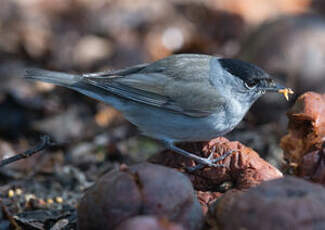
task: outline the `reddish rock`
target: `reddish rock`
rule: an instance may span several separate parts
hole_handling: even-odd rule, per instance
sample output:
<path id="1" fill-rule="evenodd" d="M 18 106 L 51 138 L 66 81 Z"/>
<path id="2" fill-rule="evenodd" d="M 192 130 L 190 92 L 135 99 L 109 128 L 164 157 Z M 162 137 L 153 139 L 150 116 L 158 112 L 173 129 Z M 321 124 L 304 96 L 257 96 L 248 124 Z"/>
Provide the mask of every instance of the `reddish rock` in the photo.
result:
<path id="1" fill-rule="evenodd" d="M 180 224 L 185 228 L 190 230 L 199 229 L 203 222 L 202 210 L 196 197 L 191 183 L 187 177 L 173 169 L 148 163 L 141 163 L 128 168 L 123 168 L 119 170 L 114 170 L 106 174 L 99 179 L 96 184 L 89 189 L 79 203 L 78 212 L 78 225 L 80 230 L 89 229 L 107 230 L 113 229 L 124 221 L 135 216 L 142 215 L 153 215 L 165 218 L 170 221 Z"/>
<path id="2" fill-rule="evenodd" d="M 229 212 L 231 212 L 231 208 L 238 198 L 239 195 L 243 193 L 243 191 L 241 190 L 233 189 L 228 191 L 222 196 L 214 202 L 211 202 L 209 207 L 209 211 L 206 216 L 206 221 L 210 226 L 217 227 L 219 226 L 219 220 L 220 218 L 222 220 L 228 216 L 225 215 L 229 215 Z"/>
<path id="3" fill-rule="evenodd" d="M 223 195 L 222 193 L 218 192 L 213 192 L 205 191 L 207 192 L 199 191 L 197 193 L 197 197 L 201 205 L 204 215 L 207 214 L 209 207 L 214 201 Z"/>
<path id="4" fill-rule="evenodd" d="M 320 147 L 325 139 L 325 94 L 321 95 L 313 92 L 307 92 L 299 97 L 292 108 L 288 112 L 289 123 L 288 128 L 288 134 L 281 139 L 281 146 L 284 151 L 284 155 L 286 160 L 292 165 L 296 165 L 300 162 L 302 157 L 306 154 L 321 148 Z"/>
<path id="5" fill-rule="evenodd" d="M 240 192 L 234 191 L 228 192 L 217 201 L 210 213 L 209 222 L 211 224 L 219 229 L 227 230 L 240 229 L 286 230 L 294 229 L 298 230 L 315 229 L 325 229 L 325 188 L 319 185 L 294 177 L 286 177 L 279 179 L 265 182 L 258 186 L 250 189 L 245 192 Z"/>
<path id="6" fill-rule="evenodd" d="M 212 190 L 220 190 L 219 186 L 225 182 L 231 182 L 234 188 L 243 189 L 255 186 L 264 181 L 282 177 L 282 173 L 277 169 L 262 159 L 253 149 L 249 148 L 238 142 L 232 142 L 223 137 L 219 137 L 210 141 L 207 143 L 196 143 L 196 145 L 190 144 L 182 146 L 181 147 L 189 151 L 197 154 L 203 157 L 208 157 L 213 148 L 215 148 L 215 152 L 214 157 L 218 157 L 230 151 L 233 151 L 233 153 L 217 164 L 222 164 L 226 167 L 207 167 L 194 172 L 189 175 L 194 185 L 195 189 L 203 191 Z M 177 168 L 188 166 L 194 166 L 197 164 L 194 161 L 187 159 L 175 153 L 169 151 L 165 151 L 150 159 L 149 161 Z M 198 153 L 201 149 L 203 152 Z"/>
<path id="7" fill-rule="evenodd" d="M 298 176 L 299 176 L 311 181 L 325 185 L 325 144 L 321 150 L 312 152 L 307 154 L 303 156 L 301 162 L 299 163 L 298 170 Z"/>

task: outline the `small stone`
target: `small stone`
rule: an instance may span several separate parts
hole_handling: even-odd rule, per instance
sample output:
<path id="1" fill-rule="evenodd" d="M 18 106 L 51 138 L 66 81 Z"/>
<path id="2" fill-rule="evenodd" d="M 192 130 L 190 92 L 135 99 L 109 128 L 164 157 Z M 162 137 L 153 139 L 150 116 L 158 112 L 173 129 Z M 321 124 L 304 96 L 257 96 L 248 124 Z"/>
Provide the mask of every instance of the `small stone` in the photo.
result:
<path id="1" fill-rule="evenodd" d="M 20 194 L 21 196 L 23 192 L 22 189 L 18 188 L 15 190 L 16 195 L 20 196 Z"/>
<path id="2" fill-rule="evenodd" d="M 47 204 L 51 205 L 52 203 L 53 205 L 54 201 L 52 198 L 48 198 L 47 200 Z"/>
<path id="3" fill-rule="evenodd" d="M 63 203 L 63 198 L 61 197 L 56 197 L 55 200 L 57 203 Z"/>
<path id="4" fill-rule="evenodd" d="M 13 198 L 15 194 L 14 190 L 10 189 L 8 192 L 8 197 L 12 198 L 12 196 Z"/>

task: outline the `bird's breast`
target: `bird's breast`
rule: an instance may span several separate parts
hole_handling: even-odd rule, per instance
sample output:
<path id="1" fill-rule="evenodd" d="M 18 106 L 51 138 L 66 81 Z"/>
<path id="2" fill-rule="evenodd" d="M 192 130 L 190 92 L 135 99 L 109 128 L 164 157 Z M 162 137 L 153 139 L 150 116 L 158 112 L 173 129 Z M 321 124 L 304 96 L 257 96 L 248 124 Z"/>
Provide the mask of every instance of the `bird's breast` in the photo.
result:
<path id="1" fill-rule="evenodd" d="M 225 120 L 231 128 L 232 129 L 238 125 L 240 121 L 241 121 L 249 109 L 251 105 L 249 104 L 243 103 L 235 98 L 230 98 L 228 102 L 227 104 L 226 102 L 225 110 L 226 118 Z"/>

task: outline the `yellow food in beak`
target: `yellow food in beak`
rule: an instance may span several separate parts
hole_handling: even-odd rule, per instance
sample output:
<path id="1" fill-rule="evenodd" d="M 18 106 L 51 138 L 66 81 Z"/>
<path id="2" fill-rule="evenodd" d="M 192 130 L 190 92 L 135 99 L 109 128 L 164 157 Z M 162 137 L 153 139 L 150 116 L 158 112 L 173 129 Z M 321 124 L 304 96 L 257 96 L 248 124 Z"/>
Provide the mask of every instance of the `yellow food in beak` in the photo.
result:
<path id="1" fill-rule="evenodd" d="M 282 89 L 278 90 L 278 93 L 283 94 L 287 101 L 288 99 L 289 101 L 289 94 L 293 94 L 295 92 L 293 90 L 289 88 L 284 88 L 286 89 Z"/>

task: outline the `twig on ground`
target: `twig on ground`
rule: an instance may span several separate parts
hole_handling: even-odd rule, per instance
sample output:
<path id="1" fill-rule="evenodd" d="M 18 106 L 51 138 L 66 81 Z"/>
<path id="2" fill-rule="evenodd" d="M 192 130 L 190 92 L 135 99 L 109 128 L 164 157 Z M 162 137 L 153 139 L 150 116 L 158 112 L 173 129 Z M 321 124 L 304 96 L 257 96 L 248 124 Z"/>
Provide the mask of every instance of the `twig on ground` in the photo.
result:
<path id="1" fill-rule="evenodd" d="M 41 143 L 40 143 L 36 146 L 22 153 L 18 154 L 17 154 L 14 156 L 0 161 L 0 167 L 2 167 L 9 164 L 22 159 L 27 158 L 51 146 L 57 145 L 55 143 L 51 142 L 50 137 L 46 135 L 41 137 Z"/>
<path id="2" fill-rule="evenodd" d="M 14 228 L 16 230 L 22 230 L 22 229 L 18 224 L 11 214 L 10 213 L 5 205 L 3 204 L 1 198 L 0 201 L 0 207 L 5 216 Z"/>

